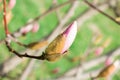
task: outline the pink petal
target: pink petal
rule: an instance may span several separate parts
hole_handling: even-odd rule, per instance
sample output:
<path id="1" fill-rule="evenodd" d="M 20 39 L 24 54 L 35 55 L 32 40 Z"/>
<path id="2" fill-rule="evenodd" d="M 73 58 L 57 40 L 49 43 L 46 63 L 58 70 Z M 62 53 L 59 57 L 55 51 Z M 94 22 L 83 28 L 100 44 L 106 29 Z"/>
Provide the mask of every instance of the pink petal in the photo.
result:
<path id="1" fill-rule="evenodd" d="M 112 64 L 113 60 L 111 58 L 107 58 L 105 61 L 105 65 L 107 66 L 111 64 Z"/>
<path id="2" fill-rule="evenodd" d="M 39 24 L 37 22 L 33 24 L 32 32 L 34 32 L 34 33 L 38 31 L 39 29 Z"/>
<path id="3" fill-rule="evenodd" d="M 25 34 L 31 31 L 33 26 L 31 23 L 30 25 L 29 25 L 25 27 L 21 28 L 20 32 L 24 34 Z"/>
<path id="4" fill-rule="evenodd" d="M 10 0 L 8 4 L 8 7 L 11 9 L 15 6 L 16 2 L 16 0 Z"/>
<path id="5" fill-rule="evenodd" d="M 102 47 L 98 47 L 95 51 L 96 56 L 100 55 L 103 51 L 105 49 Z"/>
<path id="6" fill-rule="evenodd" d="M 65 46 L 64 47 L 62 51 L 62 53 L 63 53 L 69 49 L 69 48 L 72 44 L 76 36 L 77 32 L 77 22 L 75 20 L 62 34 L 66 36 Z"/>

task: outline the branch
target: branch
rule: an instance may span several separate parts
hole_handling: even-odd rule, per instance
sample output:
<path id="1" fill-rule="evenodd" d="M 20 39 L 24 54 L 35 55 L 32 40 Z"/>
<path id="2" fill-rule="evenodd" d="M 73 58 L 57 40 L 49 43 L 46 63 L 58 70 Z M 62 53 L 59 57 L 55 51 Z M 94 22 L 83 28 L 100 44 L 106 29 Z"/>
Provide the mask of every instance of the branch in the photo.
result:
<path id="1" fill-rule="evenodd" d="M 59 22 L 61 22 L 62 18 L 61 14 L 60 16 L 60 12 L 61 11 L 57 10 L 55 11 Z M 52 7 L 54 7 L 58 5 L 58 1 L 57 0 L 53 0 L 52 3 Z"/>
<path id="2" fill-rule="evenodd" d="M 56 10 L 57 9 L 61 8 L 66 5 L 75 1 L 77 0 L 68 0 L 68 1 L 64 3 L 53 8 L 46 11 L 41 15 L 40 15 L 35 18 L 34 19 L 34 20 L 24 25 L 25 26 L 33 23 L 37 21 L 48 14 Z"/>
<path id="3" fill-rule="evenodd" d="M 38 56 L 34 56 L 26 54 L 28 53 L 22 54 L 18 53 L 18 52 L 11 48 L 10 43 L 6 40 L 5 42 L 8 49 L 8 50 L 16 55 L 21 58 L 25 57 L 30 58 L 42 60 L 46 59 L 44 57 L 44 55 Z"/>
<path id="4" fill-rule="evenodd" d="M 35 60 L 30 60 L 28 64 L 21 75 L 19 79 L 20 80 L 27 80 L 27 78 L 31 72 L 35 62 Z"/>
<path id="5" fill-rule="evenodd" d="M 9 31 L 7 26 L 6 13 L 6 0 L 3 0 L 3 14 L 4 26 L 6 37 L 9 33 Z"/>
<path id="6" fill-rule="evenodd" d="M 110 0 L 107 1 L 110 8 L 110 10 L 111 8 L 113 12 L 116 17 L 119 17 L 120 16 L 119 9 L 118 11 L 120 2 L 119 0 L 109 1 Z"/>
<path id="7" fill-rule="evenodd" d="M 114 18 L 107 14 L 102 11 L 96 7 L 86 0 L 82 0 L 91 7 L 96 10 L 110 19 L 119 25 L 120 25 L 120 23 L 114 19 Z"/>

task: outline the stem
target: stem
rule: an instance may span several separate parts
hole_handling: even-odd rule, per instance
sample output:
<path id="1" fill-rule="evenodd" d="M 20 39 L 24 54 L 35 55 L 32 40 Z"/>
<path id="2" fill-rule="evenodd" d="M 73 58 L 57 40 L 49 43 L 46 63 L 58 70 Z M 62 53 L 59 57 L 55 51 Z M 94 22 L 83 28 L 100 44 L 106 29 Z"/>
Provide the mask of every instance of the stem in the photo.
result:
<path id="1" fill-rule="evenodd" d="M 7 26 L 6 13 L 6 0 L 3 0 L 3 13 L 4 25 L 6 37 L 9 33 L 9 31 Z"/>
<path id="2" fill-rule="evenodd" d="M 43 60 L 45 60 L 44 54 L 43 54 L 40 56 L 36 56 L 28 55 L 27 53 L 23 54 L 20 54 L 16 51 L 10 47 L 10 43 L 6 40 L 5 39 L 5 43 L 9 51 L 13 53 L 19 57 L 21 58 L 24 57 L 36 59 Z"/>
<path id="3" fill-rule="evenodd" d="M 120 23 L 114 19 L 114 18 L 107 14 L 102 11 L 96 7 L 86 0 L 82 0 L 91 7 L 95 9 L 96 10 L 110 19 L 119 25 L 120 25 Z"/>

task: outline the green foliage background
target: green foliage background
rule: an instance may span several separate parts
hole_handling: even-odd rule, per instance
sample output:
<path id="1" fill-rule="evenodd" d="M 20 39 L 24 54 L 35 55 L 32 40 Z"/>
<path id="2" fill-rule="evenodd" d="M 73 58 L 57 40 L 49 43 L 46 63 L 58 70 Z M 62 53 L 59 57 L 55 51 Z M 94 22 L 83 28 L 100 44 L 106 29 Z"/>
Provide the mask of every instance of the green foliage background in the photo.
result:
<path id="1" fill-rule="evenodd" d="M 78 56 L 82 56 L 88 47 L 91 43 L 92 35 L 92 31 L 88 28 L 91 23 L 94 23 L 99 28 L 103 35 L 103 39 L 101 43 L 99 45 L 95 45 L 97 46 L 101 45 L 104 40 L 111 37 L 112 39 L 112 41 L 110 45 L 104 50 L 103 54 L 105 54 L 111 50 L 119 46 L 120 44 L 120 26 L 115 23 L 99 13 L 87 20 L 83 24 L 78 32 L 75 42 L 73 44 L 70 49 L 70 53 L 67 56 L 70 58 L 73 58 Z M 16 0 L 16 5 L 12 11 L 13 15 L 12 19 L 8 26 L 9 26 L 9 31 L 13 33 L 23 26 L 24 24 L 28 22 L 28 20 L 33 19 L 41 14 L 45 11 L 49 9 L 52 5 L 52 0 Z M 68 59 L 68 58 L 64 57 L 63 58 L 56 62 L 51 63 L 46 61 L 44 61 L 41 63 L 38 59 L 36 62 L 34 66 L 34 68 L 27 80 L 44 80 L 50 78 L 54 78 L 60 76 L 65 72 L 78 65 L 80 61 L 72 62 Z M 25 44 L 28 44 L 33 42 L 38 41 L 44 37 L 45 36 L 51 33 L 55 27 L 59 24 L 59 21 L 56 12 L 52 12 L 44 17 L 40 20 L 39 21 L 40 28 L 38 32 L 36 33 L 29 33 L 24 37 L 19 37 L 19 41 Z M 0 44 L 0 63 L 1 63 L 10 57 L 15 55 L 9 52 L 4 44 Z M 20 64 L 13 70 L 8 73 L 9 76 L 13 78 L 20 75 L 24 69 L 27 64 L 28 61 L 25 61 Z M 88 7 L 84 5 L 80 6 L 77 7 L 75 11 L 75 14 L 68 23 L 69 23 L 73 20 L 81 15 L 84 11 L 88 9 Z M 0 11 L 0 40 L 4 39 L 5 37 L 3 25 L 2 20 L 2 11 Z M 67 13 L 71 6 L 70 4 L 69 4 L 59 10 L 59 11 L 62 17 L 63 16 Z M 24 50 L 24 48 L 17 45 L 18 44 L 13 43 L 12 47 L 13 46 L 16 50 L 20 51 Z M 114 80 L 119 80 L 120 78 L 119 76 L 120 72 L 119 72 L 113 76 Z M 91 59 L 95 58 L 95 57 L 94 53 L 90 53 L 90 56 L 88 56 L 87 60 L 91 60 Z M 52 69 L 53 70 L 57 68 L 59 68 L 60 71 L 56 74 L 52 73 Z M 68 0 L 58 0 L 58 4 L 61 4 Z M 110 11 L 109 9 L 105 11 L 111 15 L 112 15 L 111 9 Z M 0 80 L 10 80 L 9 78 L 5 77 Z M 94 68 L 90 70 L 92 70 L 100 68 L 101 66 L 97 66 Z M 0 4 L 1 7 L 3 5 L 1 4 Z M 101 65 L 103 66 L 104 64 Z"/>

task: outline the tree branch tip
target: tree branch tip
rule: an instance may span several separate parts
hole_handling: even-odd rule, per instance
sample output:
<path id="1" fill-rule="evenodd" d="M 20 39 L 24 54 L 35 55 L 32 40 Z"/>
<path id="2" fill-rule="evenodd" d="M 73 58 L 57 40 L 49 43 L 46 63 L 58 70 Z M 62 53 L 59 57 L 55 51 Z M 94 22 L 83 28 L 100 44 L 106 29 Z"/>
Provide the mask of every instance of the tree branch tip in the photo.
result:
<path id="1" fill-rule="evenodd" d="M 92 8 L 97 11 L 111 20 L 117 24 L 120 25 L 120 22 L 116 21 L 115 18 L 114 18 L 108 14 L 99 9 L 94 5 L 87 0 L 83 0 L 84 4 L 85 3 Z"/>

